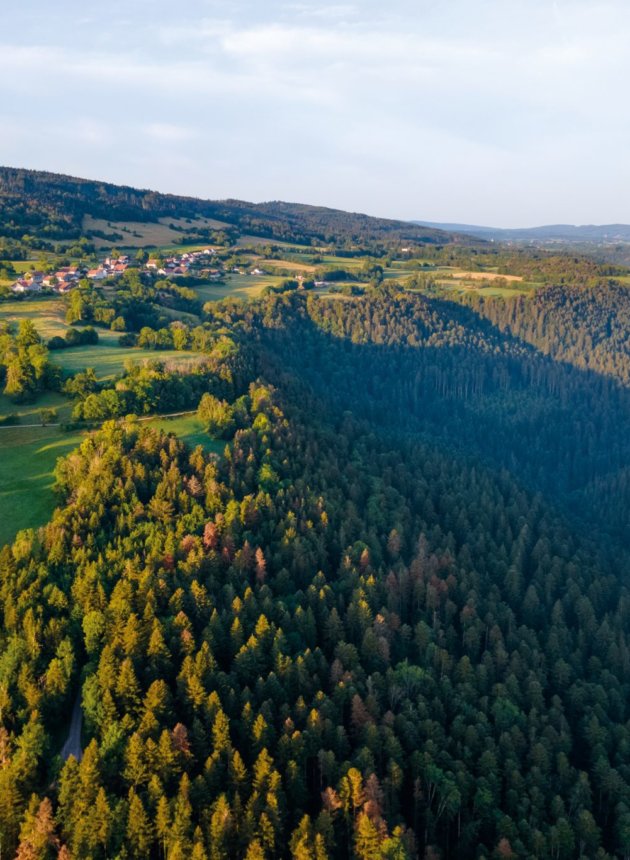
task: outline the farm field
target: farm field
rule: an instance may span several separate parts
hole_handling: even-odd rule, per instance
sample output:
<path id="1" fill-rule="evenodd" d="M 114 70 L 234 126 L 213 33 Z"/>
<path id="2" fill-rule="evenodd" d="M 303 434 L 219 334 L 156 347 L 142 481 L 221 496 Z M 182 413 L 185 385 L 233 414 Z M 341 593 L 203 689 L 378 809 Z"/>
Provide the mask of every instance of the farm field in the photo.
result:
<path id="1" fill-rule="evenodd" d="M 123 239 L 114 241 L 104 239 L 100 237 L 92 237 L 93 245 L 98 249 L 106 249 L 116 247 L 124 248 L 128 247 L 139 248 L 154 246 L 165 246 L 170 243 L 181 249 L 181 240 L 186 237 L 184 231 L 193 230 L 197 227 L 215 229 L 220 229 L 229 225 L 213 219 L 203 218 L 192 220 L 165 217 L 156 222 L 120 222 L 95 219 L 90 216 L 84 216 L 83 231 L 100 231 L 106 234 L 118 233 L 123 235 Z M 181 229 L 175 230 L 169 225 L 174 225 Z"/>
<path id="2" fill-rule="evenodd" d="M 481 285 L 477 282 L 467 282 L 442 279 L 439 279 L 435 282 L 441 287 L 448 290 L 456 291 L 460 293 L 470 292 L 474 292 L 480 295 L 512 297 L 510 296 L 525 295 L 530 294 L 535 287 L 524 283 L 517 286 Z"/>
<path id="3" fill-rule="evenodd" d="M 236 245 L 238 247 L 246 247 L 260 245 L 268 245 L 272 244 L 275 246 L 290 249 L 302 249 L 304 246 L 299 245 L 292 243 L 279 240 L 250 235 L 243 235 L 238 238 Z"/>
<path id="4" fill-rule="evenodd" d="M 523 282 L 524 278 L 521 276 L 505 274 L 501 274 L 491 271 L 477 271 L 473 272 L 457 271 L 452 273 L 451 277 L 454 279 L 469 280 L 475 281 L 482 280 L 496 281 L 501 280 L 511 283 L 512 282 Z"/>
<path id="5" fill-rule="evenodd" d="M 297 273 L 310 274 L 314 273 L 316 270 L 316 266 L 311 264 L 292 259 L 284 259 L 278 260 L 264 259 L 264 268 L 273 270 L 278 269 L 287 270 L 291 270 Z"/>

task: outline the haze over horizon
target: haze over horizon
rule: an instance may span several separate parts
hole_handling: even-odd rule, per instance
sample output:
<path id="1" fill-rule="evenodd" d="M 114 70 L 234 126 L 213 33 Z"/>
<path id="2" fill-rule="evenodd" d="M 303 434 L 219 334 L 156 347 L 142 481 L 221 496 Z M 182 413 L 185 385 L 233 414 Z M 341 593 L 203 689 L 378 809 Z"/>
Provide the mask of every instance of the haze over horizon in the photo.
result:
<path id="1" fill-rule="evenodd" d="M 630 177 L 625 154 L 630 136 L 630 120 L 620 108 L 622 89 L 630 68 L 625 36 L 630 25 L 630 7 L 616 0 L 607 3 L 480 0 L 476 3 L 393 0 L 385 10 L 373 0 L 360 4 L 268 3 L 193 0 L 177 10 L 177 20 L 164 0 L 81 4 L 76 0 L 61 0 L 52 8 L 41 0 L 0 11 L 0 162 L 206 198 L 279 199 L 323 205 L 388 217 L 509 227 L 555 224 L 629 223 L 630 209 L 620 192 Z"/>

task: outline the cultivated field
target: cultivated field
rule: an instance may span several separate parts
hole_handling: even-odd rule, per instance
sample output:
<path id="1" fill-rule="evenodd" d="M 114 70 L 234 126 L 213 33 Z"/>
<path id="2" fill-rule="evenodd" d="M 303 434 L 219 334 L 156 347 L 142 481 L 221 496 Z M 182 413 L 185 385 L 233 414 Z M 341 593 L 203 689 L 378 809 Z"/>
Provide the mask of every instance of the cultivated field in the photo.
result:
<path id="1" fill-rule="evenodd" d="M 452 272 L 451 276 L 453 279 L 457 279 L 477 281 L 491 281 L 500 280 L 508 282 L 521 282 L 524 280 L 522 276 L 510 275 L 488 271 L 466 272 L 462 271 Z"/>

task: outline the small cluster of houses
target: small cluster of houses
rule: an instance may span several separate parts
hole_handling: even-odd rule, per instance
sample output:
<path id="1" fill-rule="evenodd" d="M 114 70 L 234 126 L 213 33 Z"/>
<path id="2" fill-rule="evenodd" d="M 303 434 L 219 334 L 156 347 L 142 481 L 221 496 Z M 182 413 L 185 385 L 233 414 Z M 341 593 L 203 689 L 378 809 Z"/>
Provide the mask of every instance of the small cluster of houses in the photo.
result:
<path id="1" fill-rule="evenodd" d="M 39 292 L 43 290 L 52 290 L 63 295 L 76 286 L 83 277 L 93 280 L 102 280 L 106 278 L 120 275 L 129 267 L 129 256 L 122 256 L 116 259 L 108 257 L 96 268 L 88 270 L 84 267 L 74 265 L 62 267 L 51 275 L 38 271 L 27 272 L 10 287 L 14 293 Z"/>
<path id="2" fill-rule="evenodd" d="M 74 286 L 83 275 L 83 270 L 76 266 L 68 266 L 60 268 L 57 272 L 51 274 L 46 274 L 40 271 L 34 271 L 25 273 L 23 277 L 19 279 L 13 284 L 11 288 L 15 293 L 36 292 L 40 292 L 45 289 L 53 289 L 60 293 L 65 293 Z"/>
<path id="3" fill-rule="evenodd" d="M 216 254 L 215 250 L 211 248 L 207 248 L 200 251 L 193 251 L 169 257 L 162 261 L 150 257 L 144 268 L 150 272 L 161 276 L 172 277 L 177 277 L 186 276 L 198 272 L 200 268 L 204 269 L 209 262 L 209 258 Z M 214 269 L 207 272 L 212 277 L 221 276 L 221 272 Z"/>
<path id="4" fill-rule="evenodd" d="M 96 268 L 88 270 L 83 276 L 91 280 L 103 280 L 107 278 L 120 276 L 126 271 L 129 266 L 130 261 L 128 256 L 123 255 L 116 258 L 108 257 Z"/>
<path id="5" fill-rule="evenodd" d="M 129 268 L 130 258 L 125 255 L 115 257 L 107 257 L 96 268 L 88 269 L 77 266 L 64 266 L 52 275 L 37 271 L 27 272 L 10 287 L 15 294 L 40 292 L 44 290 L 51 290 L 64 295 L 83 278 L 98 281 L 120 276 Z M 158 276 L 171 277 L 179 277 L 191 274 L 193 268 L 196 274 L 216 252 L 211 247 L 200 251 L 187 252 L 167 258 L 163 261 L 151 257 L 139 270 Z M 211 280 L 220 278 L 222 274 L 221 270 L 203 268 L 203 274 Z"/>
<path id="6" fill-rule="evenodd" d="M 148 272 L 168 278 L 180 278 L 186 275 L 202 275 L 212 280 L 216 280 L 224 275 L 220 269 L 209 269 L 210 258 L 216 254 L 215 248 L 204 248 L 203 251 L 189 251 L 167 258 L 163 261 L 149 258 L 144 267 Z"/>

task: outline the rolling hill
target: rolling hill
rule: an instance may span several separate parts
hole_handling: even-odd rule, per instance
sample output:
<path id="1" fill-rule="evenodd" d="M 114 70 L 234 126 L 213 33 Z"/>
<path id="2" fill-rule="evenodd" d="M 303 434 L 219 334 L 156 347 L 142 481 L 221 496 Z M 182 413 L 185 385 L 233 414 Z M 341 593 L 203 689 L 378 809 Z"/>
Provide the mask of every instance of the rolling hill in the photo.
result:
<path id="1" fill-rule="evenodd" d="M 238 200 L 204 200 L 44 172 L 0 166 L 0 236 L 19 240 L 25 233 L 49 241 L 75 239 L 85 234 L 83 223 L 86 216 L 116 222 L 157 222 L 160 218 L 191 219 L 209 218 L 224 224 L 226 230 L 281 241 L 347 244 L 366 243 L 394 243 L 470 244 L 467 236 L 407 222 L 384 219 L 322 207 L 276 201 L 257 204 Z"/>
<path id="2" fill-rule="evenodd" d="M 423 221 L 414 221 L 413 223 L 422 227 L 471 235 L 487 241 L 514 242 L 577 244 L 593 243 L 598 244 L 621 244 L 630 243 L 630 224 L 582 225 L 559 224 L 513 229 L 455 223 L 446 223 Z"/>

